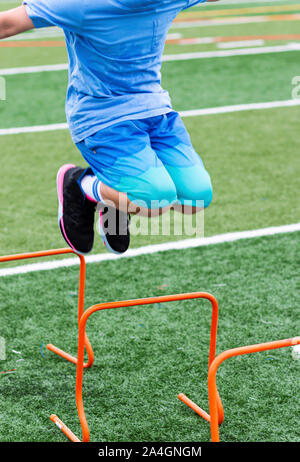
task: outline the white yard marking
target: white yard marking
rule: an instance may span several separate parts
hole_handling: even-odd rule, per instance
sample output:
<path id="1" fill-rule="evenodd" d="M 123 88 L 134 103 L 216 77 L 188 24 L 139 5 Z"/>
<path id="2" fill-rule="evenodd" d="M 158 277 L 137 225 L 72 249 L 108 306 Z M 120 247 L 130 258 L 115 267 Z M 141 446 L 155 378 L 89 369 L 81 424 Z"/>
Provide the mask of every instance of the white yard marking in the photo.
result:
<path id="1" fill-rule="evenodd" d="M 197 59 L 218 58 L 238 56 L 254 55 L 274 53 L 288 52 L 295 51 L 300 51 L 300 43 L 295 42 L 284 45 L 274 46 L 267 46 L 259 48 L 254 47 L 246 48 L 239 50 L 222 50 L 212 51 L 196 52 L 176 54 L 166 55 L 162 58 L 164 62 L 177 61 L 181 61 Z"/>
<path id="2" fill-rule="evenodd" d="M 217 58 L 250 55 L 287 52 L 296 51 L 300 51 L 300 43 L 294 42 L 296 43 L 289 43 L 285 45 L 273 46 L 267 46 L 260 48 L 251 47 L 240 50 L 224 50 L 197 52 L 173 54 L 163 56 L 163 61 L 165 62 L 198 59 Z M 61 63 L 63 64 L 33 66 L 25 67 L 0 69 L 0 75 L 3 76 L 36 73 L 62 71 L 68 71 L 68 63 Z M 200 39 L 210 43 L 211 43 L 211 38 Z"/>
<path id="3" fill-rule="evenodd" d="M 180 114 L 183 118 L 209 115 L 213 115 L 244 111 L 269 109 L 300 106 L 300 99 L 293 99 L 289 100 L 255 103 L 224 106 L 209 108 L 188 110 L 186 111 L 181 111 Z M 61 123 L 59 124 L 55 124 L 24 127 L 18 127 L 6 129 L 0 129 L 0 136 L 44 132 L 66 130 L 68 129 L 68 123 Z"/>
<path id="4" fill-rule="evenodd" d="M 56 124 L 44 125 L 36 126 L 20 127 L 5 129 L 0 129 L 0 136 L 9 135 L 13 135 L 29 133 L 47 132 L 50 131 L 64 130 L 68 129 L 68 124 L 66 123 L 62 123 L 60 124 Z"/>
<path id="5" fill-rule="evenodd" d="M 293 21 L 299 21 L 300 16 L 299 13 L 292 13 L 288 15 L 281 14 L 273 15 L 240 16 L 236 17 L 219 17 L 212 19 L 200 19 L 188 20 L 182 19 L 182 21 L 174 22 L 172 25 L 171 30 L 187 28 L 189 29 L 192 28 L 206 27 L 217 26 L 236 25 L 258 23 L 272 22 Z"/>
<path id="6" fill-rule="evenodd" d="M 258 4 L 265 3 L 274 3 L 283 1 L 281 0 L 221 0 L 217 3 L 213 3 L 209 6 L 215 6 L 216 8 L 216 9 L 223 5 L 234 4 L 236 4 L 244 6 L 251 3 L 260 3 Z"/>
<path id="7" fill-rule="evenodd" d="M 36 73 L 48 72 L 63 71 L 67 71 L 68 69 L 68 64 L 64 63 L 65 64 L 48 65 L 32 66 L 13 68 L 0 69 L 0 75 L 5 76 L 14 75 L 18 75 Z"/>
<path id="8" fill-rule="evenodd" d="M 34 29 L 28 32 L 22 33 L 2 40 L 5 41 L 15 41 L 32 40 L 50 38 L 56 38 L 60 37 L 63 38 L 65 37 L 63 29 L 56 27 L 48 27 L 50 28 Z M 167 39 L 174 39 L 181 38 L 181 34 L 177 33 L 172 33 L 167 35 Z"/>
<path id="9" fill-rule="evenodd" d="M 265 41 L 261 39 L 256 39 L 258 40 L 251 40 L 247 41 L 247 40 L 227 42 L 223 42 L 217 43 L 217 48 L 221 49 L 225 49 L 242 48 L 251 46 L 252 47 L 259 47 L 264 45 Z"/>
<path id="10" fill-rule="evenodd" d="M 202 19 L 190 21 L 185 21 L 173 23 L 171 30 L 181 29 L 188 28 L 217 26 L 242 24 L 255 23 L 260 23 L 269 22 L 268 16 L 243 16 L 245 17 L 240 17 L 209 19 Z"/>
<path id="11" fill-rule="evenodd" d="M 248 231 L 235 232 L 217 235 L 209 237 L 188 239 L 175 242 L 169 242 L 155 245 L 151 245 L 129 250 L 123 256 L 118 256 L 108 253 L 91 255 L 86 257 L 86 263 L 97 263 L 105 261 L 137 257 L 143 255 L 148 255 L 171 250 L 181 250 L 230 242 L 246 239 L 258 238 L 259 237 L 289 233 L 300 231 L 300 223 L 295 224 L 272 227 Z M 76 257 L 74 258 L 22 265 L 12 268 L 5 268 L 0 270 L 0 277 L 23 274 L 42 271 L 75 266 L 79 266 L 79 259 Z"/>
<path id="12" fill-rule="evenodd" d="M 15 41 L 30 40 L 34 40 L 44 38 L 51 38 L 64 37 L 64 33 L 63 30 L 57 27 L 48 27 L 50 28 L 34 29 L 28 32 L 23 33 L 4 39 L 4 41 Z"/>

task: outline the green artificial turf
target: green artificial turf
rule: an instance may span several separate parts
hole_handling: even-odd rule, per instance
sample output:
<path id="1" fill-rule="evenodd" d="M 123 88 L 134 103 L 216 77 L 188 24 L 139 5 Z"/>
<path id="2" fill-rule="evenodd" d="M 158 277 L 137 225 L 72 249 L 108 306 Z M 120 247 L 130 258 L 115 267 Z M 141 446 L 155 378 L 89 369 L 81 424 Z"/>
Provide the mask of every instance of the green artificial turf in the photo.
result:
<path id="1" fill-rule="evenodd" d="M 1 60 L 0 65 L 0 69 L 24 67 L 30 66 L 45 65 L 53 65 L 67 63 L 67 52 L 65 47 L 41 47 L 43 48 L 35 47 L 29 47 L 25 48 L 3 48 L 0 50 Z"/>
<path id="2" fill-rule="evenodd" d="M 208 3 L 200 4 L 197 6 L 193 7 L 193 11 L 206 11 L 210 10 L 217 11 L 228 9 L 228 10 L 233 9 L 238 9 L 242 11 L 245 8 L 252 8 L 259 7 L 261 8 L 270 6 L 291 5 L 299 5 L 299 0 L 284 0 L 276 1 L 271 3 L 265 1 L 259 2 L 260 1 L 254 2 L 247 2 L 247 0 L 244 0 L 240 2 L 234 3 L 226 3 L 226 0 L 216 3 Z"/>
<path id="3" fill-rule="evenodd" d="M 182 391 L 208 411 L 207 381 L 208 348 L 211 310 L 209 301 L 191 301 L 105 311 L 93 315 L 88 322 L 87 332 L 94 349 L 96 359 L 94 367 L 84 373 L 84 400 L 92 441 L 210 441 L 210 431 L 208 424 L 177 400 L 176 395 Z M 217 353 L 233 347 L 299 336 L 299 312 L 299 232 L 184 251 L 174 251 L 113 262 L 89 265 L 87 269 L 86 307 L 101 302 L 194 291 L 209 291 L 217 297 L 220 306 Z M 49 415 L 54 412 L 80 437 L 80 429 L 75 406 L 75 367 L 46 350 L 45 345 L 51 342 L 71 353 L 76 352 L 76 311 L 78 268 L 68 268 L 0 279 L 1 335 L 6 341 L 7 361 L 1 361 L 2 370 L 17 369 L 15 374 L 0 375 L 1 441 L 65 441 L 66 437 L 49 421 Z M 292 359 L 290 347 L 231 359 L 221 365 L 217 381 L 225 412 L 225 421 L 220 430 L 221 441 L 299 441 L 298 398 L 300 364 Z"/>
<path id="4" fill-rule="evenodd" d="M 181 29 L 177 29 L 175 24 L 170 30 L 170 34 L 176 33 L 180 33 L 182 38 L 198 37 L 232 37 L 236 36 L 240 37 L 247 36 L 268 35 L 299 34 L 298 21 L 277 21 L 266 23 L 234 24 L 226 25 L 193 27 Z M 10 68 L 43 65 L 59 64 L 67 62 L 67 53 L 65 47 L 32 47 L 1 48 L 0 53 L 1 57 L 0 64 L 0 68 Z M 216 50 L 216 44 L 188 45 L 167 44 L 165 48 L 165 54 L 172 54 Z M 291 40 L 266 41 L 265 46 L 288 43 Z M 43 40 L 62 40 L 62 38 L 57 39 L 52 37 Z M 34 45 L 34 39 L 31 44 Z"/>
<path id="5" fill-rule="evenodd" d="M 299 202 L 295 193 L 298 187 L 299 167 L 298 157 L 299 143 L 297 135 L 299 114 L 299 108 L 288 108 L 204 117 L 186 118 L 185 122 L 195 146 L 211 175 L 214 188 L 214 199 L 212 205 L 205 213 L 205 235 L 299 222 Z M 81 155 L 74 146 L 67 131 L 0 137 L 3 183 L 0 195 L 0 254 L 65 246 L 57 227 L 57 203 L 55 187 L 56 172 L 63 163 L 70 162 L 84 165 Z M 170 92 L 174 107 L 178 110 L 286 99 L 290 99 L 292 88 L 291 81 L 293 76 L 298 74 L 298 54 L 293 52 L 275 54 L 186 61 L 165 63 L 163 69 L 163 84 Z M 67 81 L 67 72 L 46 73 L 6 76 L 7 100 L 0 102 L 1 128 L 65 122 L 64 104 Z M 62 62 L 58 58 L 63 49 L 33 49 L 9 50 L 4 67 Z M 132 238 L 132 247 L 192 236 L 171 234 L 152 236 L 137 235 Z M 247 24 L 244 34 L 264 32 L 261 24 Z M 264 24 L 267 33 L 280 33 L 279 23 Z M 234 26 L 226 31 L 237 35 L 243 32 L 241 26 Z M 15 51 L 24 56 L 29 53 L 27 62 L 15 60 Z M 94 252 L 102 252 L 103 247 L 97 235 Z M 224 27 L 213 28 L 215 34 L 224 35 Z M 189 29 L 183 29 L 183 34 L 190 34 Z M 1 56 L 6 53 L 8 49 L 1 49 Z M 286 31 L 287 23 L 282 23 Z M 177 221 L 181 218 L 175 215 Z"/>
<path id="6" fill-rule="evenodd" d="M 198 26 L 192 25 L 188 28 L 176 29 L 176 23 L 174 23 L 170 33 L 179 33 L 184 37 L 200 37 L 229 36 L 233 37 L 238 36 L 264 35 L 295 34 L 299 33 L 298 21 L 269 21 L 271 22 L 257 23 L 234 24 L 222 25 Z M 182 51 L 182 46 L 176 48 L 178 53 Z M 198 44 L 199 51 L 201 49 Z"/>
<path id="7" fill-rule="evenodd" d="M 299 202 L 297 194 L 300 166 L 298 153 L 300 149 L 298 133 L 299 108 L 280 109 L 242 112 L 237 114 L 227 114 L 204 117 L 186 118 L 185 122 L 197 150 L 202 157 L 211 176 L 214 189 L 214 198 L 210 207 L 205 211 L 204 220 L 205 236 L 234 231 L 253 229 L 299 222 L 300 216 Z M 62 164 L 69 162 L 85 166 L 79 152 L 73 145 L 68 131 L 62 132 L 33 134 L 0 137 L 0 148 L 3 160 L 2 175 L 8 180 L 4 182 L 0 194 L 0 221 L 3 225 L 0 230 L 0 255 L 66 246 L 57 227 L 56 172 Z M 176 236 L 171 228 L 169 235 L 140 235 L 138 229 L 132 239 L 132 247 L 191 237 L 184 234 Z M 94 252 L 100 252 L 104 249 L 99 236 L 96 235 Z"/>
<path id="8" fill-rule="evenodd" d="M 84 373 L 84 400 L 92 441 L 210 441 L 210 429 L 208 424 L 177 400 L 176 395 L 182 391 L 208 411 L 207 380 L 208 349 L 211 308 L 207 300 L 108 311 L 95 314 L 88 323 L 87 332 L 94 348 L 96 359 L 94 367 Z M 299 233 L 295 233 L 180 251 L 174 251 L 87 266 L 86 307 L 99 302 L 201 290 L 213 293 L 219 301 L 220 311 L 217 352 L 237 346 L 299 336 Z M 7 359 L 0 361 L 1 372 L 16 368 L 14 374 L 0 374 L 0 441 L 66 441 L 65 437 L 48 418 L 54 412 L 77 434 L 81 436 L 75 401 L 75 366 L 62 360 L 46 350 L 45 345 L 51 342 L 71 353 L 76 353 L 78 268 L 72 268 L 0 278 L 0 337 L 5 338 Z M 299 107 L 188 118 L 184 119 L 194 144 L 211 175 L 214 189 L 214 200 L 204 214 L 205 236 L 300 222 L 299 187 L 300 164 Z M 0 255 L 66 246 L 57 227 L 56 171 L 64 163 L 85 164 L 66 130 L 13 136 L 0 136 L 1 170 L 0 209 Z M 220 430 L 221 441 L 261 441 L 298 442 L 300 437 L 298 421 L 299 363 L 292 360 L 290 348 L 231 359 L 222 364 L 218 373 L 218 385 L 225 409 L 225 421 Z M 163 65 L 163 85 L 170 92 L 175 109 L 180 111 L 209 107 L 291 99 L 292 78 L 299 73 L 299 51 L 274 54 L 169 62 Z M 65 122 L 64 104 L 67 82 L 67 72 L 6 76 L 7 101 L 0 101 L 0 128 Z M 274 21 L 264 23 L 170 29 L 186 37 L 298 34 L 298 21 Z M 67 63 L 66 48 L 29 47 L 25 48 L 0 48 L 0 68 Z M 172 231 L 168 234 L 132 236 L 131 248 L 190 237 L 186 234 L 176 235 Z M 240 9 L 243 16 L 243 7 L 272 6 L 271 2 L 230 4 L 223 3 L 200 5 L 193 11 Z M 167 44 L 165 54 L 217 49 L 215 45 L 180 46 Z M 93 253 L 103 252 L 104 248 L 97 234 Z M 0 11 L 22 4 L 0 1 Z M 299 0 L 277 2 L 273 5 L 299 4 Z M 139 222 L 133 218 L 132 229 L 136 230 Z M 273 40 L 265 44 L 286 43 Z M 173 218 L 178 222 L 181 215 L 175 214 Z"/>
<path id="9" fill-rule="evenodd" d="M 222 10 L 227 9 L 235 9 L 249 8 L 260 6 L 268 6 L 269 4 L 265 2 L 249 2 L 245 1 L 238 4 L 226 4 L 226 2 L 222 2 L 215 4 L 210 4 L 208 3 L 202 4 L 193 8 L 193 11 Z M 12 1 L 0 0 L 0 11 L 5 10 L 19 6 L 23 1 Z M 299 0 L 283 0 L 279 1 L 275 1 L 275 5 L 288 5 L 299 4 Z"/>
<path id="10" fill-rule="evenodd" d="M 179 62 L 178 61 L 165 63 L 163 67 L 163 86 L 169 91 L 174 108 L 179 111 L 209 107 L 248 103 L 290 99 L 292 91 L 292 78 L 299 73 L 298 58 L 298 51 L 273 54 L 250 56 L 237 56 L 225 58 L 192 60 Z M 65 121 L 65 99 L 67 84 L 67 73 L 63 71 L 6 76 L 6 86 L 7 100 L 0 103 L 1 128 L 57 123 Z"/>

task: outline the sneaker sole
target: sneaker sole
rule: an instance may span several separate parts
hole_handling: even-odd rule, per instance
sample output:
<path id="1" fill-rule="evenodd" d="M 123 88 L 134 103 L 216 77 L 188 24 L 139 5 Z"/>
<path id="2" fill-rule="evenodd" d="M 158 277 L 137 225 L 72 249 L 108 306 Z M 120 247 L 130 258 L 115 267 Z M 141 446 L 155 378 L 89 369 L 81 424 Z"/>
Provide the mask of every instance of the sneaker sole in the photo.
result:
<path id="1" fill-rule="evenodd" d="M 100 235 L 102 241 L 106 248 L 112 253 L 116 255 L 122 255 L 122 252 L 118 252 L 112 248 L 109 244 L 107 239 L 103 228 L 102 212 L 103 211 L 99 210 L 99 218 L 98 222 L 97 229 Z"/>
<path id="2" fill-rule="evenodd" d="M 59 206 L 58 209 L 58 223 L 64 238 L 68 244 L 74 252 L 80 255 L 87 255 L 84 253 L 80 252 L 74 248 L 74 247 L 67 237 L 64 226 L 63 217 L 63 185 L 64 177 L 66 173 L 70 168 L 74 168 L 76 166 L 72 164 L 66 164 L 60 168 L 57 174 L 56 182 L 57 186 L 57 193 Z"/>

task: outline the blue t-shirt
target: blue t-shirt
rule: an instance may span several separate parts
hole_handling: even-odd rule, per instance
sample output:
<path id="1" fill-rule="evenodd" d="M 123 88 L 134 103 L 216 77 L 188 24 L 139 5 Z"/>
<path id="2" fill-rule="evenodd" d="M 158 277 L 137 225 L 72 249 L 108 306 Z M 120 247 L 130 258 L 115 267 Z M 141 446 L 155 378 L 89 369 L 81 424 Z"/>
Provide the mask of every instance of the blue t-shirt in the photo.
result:
<path id="1" fill-rule="evenodd" d="M 167 113 L 172 110 L 169 94 L 161 88 L 161 70 L 162 58 L 167 32 L 179 11 L 206 0 L 25 0 L 27 12 L 36 28 L 58 26 L 64 30 L 69 59 L 69 82 L 66 101 L 66 114 L 73 141 L 77 143 L 101 129 L 118 122 L 131 119 L 141 119 Z"/>

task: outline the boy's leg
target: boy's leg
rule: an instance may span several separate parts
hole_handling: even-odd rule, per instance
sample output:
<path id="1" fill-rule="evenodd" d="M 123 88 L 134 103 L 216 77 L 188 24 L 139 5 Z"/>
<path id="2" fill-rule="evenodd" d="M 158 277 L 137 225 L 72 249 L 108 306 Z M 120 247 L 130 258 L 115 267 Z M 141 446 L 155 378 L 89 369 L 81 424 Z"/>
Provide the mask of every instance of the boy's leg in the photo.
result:
<path id="1" fill-rule="evenodd" d="M 97 191 L 97 183 L 101 186 L 99 181 L 94 175 L 91 169 L 83 169 L 70 164 L 66 164 L 60 168 L 57 175 L 57 188 L 59 204 L 59 224 L 62 235 L 71 248 L 79 254 L 87 254 L 92 250 L 94 241 L 94 219 L 97 204 L 103 204 L 99 208 L 99 216 L 103 225 L 108 221 L 113 227 L 114 231 L 109 237 L 105 234 L 101 235 L 102 239 L 108 250 L 117 254 L 122 254 L 128 249 L 130 241 L 129 226 L 129 216 L 102 202 L 102 198 Z"/>
<path id="2" fill-rule="evenodd" d="M 94 216 L 96 207 L 96 203 L 85 198 L 80 187 L 80 180 L 87 173 L 85 169 L 69 164 L 61 167 L 58 172 L 57 177 L 57 188 L 59 208 L 58 211 L 58 220 L 60 229 L 63 236 L 66 241 L 71 248 L 78 253 L 83 254 L 89 253 L 93 249 L 94 235 Z"/>
<path id="3" fill-rule="evenodd" d="M 131 215 L 137 215 L 150 218 L 158 216 L 164 213 L 171 208 L 171 204 L 167 205 L 156 208 L 149 208 L 145 205 L 138 205 L 129 199 L 127 194 L 116 190 L 108 186 L 101 182 L 101 188 L 100 188 L 102 199 L 105 204 L 109 204 L 119 210 L 127 213 Z"/>
<path id="4" fill-rule="evenodd" d="M 128 213 L 138 213 L 148 216 L 159 215 L 169 208 L 177 199 L 176 188 L 169 174 L 151 147 L 150 139 L 148 134 L 149 128 L 146 118 L 145 121 L 125 122 L 103 130 L 77 145 L 83 156 L 92 169 L 79 179 L 77 179 L 77 186 L 73 184 L 72 188 L 76 189 L 80 188 L 81 194 L 81 203 L 85 201 L 91 202 L 94 206 L 98 201 L 102 202 L 99 215 L 99 223 L 102 237 L 109 250 L 122 254 L 129 247 L 129 226 Z M 125 233 L 120 233 L 113 218 L 117 219 L 119 225 L 122 221 L 120 228 L 125 228 Z M 69 233 L 61 227 L 64 237 L 70 246 Z M 77 242 L 71 242 L 71 247 L 77 249 Z M 105 221 L 109 222 L 108 227 L 104 230 Z M 64 208 L 66 217 L 69 212 Z M 123 244 L 126 239 L 127 245 Z M 87 176 L 91 177 L 86 181 Z"/>
<path id="5" fill-rule="evenodd" d="M 77 145 L 83 156 L 92 169 L 101 184 L 98 190 L 104 202 L 108 201 L 113 203 L 115 207 L 132 214 L 143 213 L 147 216 L 154 209 L 160 209 L 173 203 L 177 198 L 176 189 L 168 173 L 152 148 L 149 133 L 150 129 L 148 119 L 137 121 L 128 121 L 120 123 L 102 130 Z"/>
<path id="6" fill-rule="evenodd" d="M 178 113 L 173 112 L 162 117 L 164 118 L 151 133 L 151 143 L 157 155 L 170 175 L 175 185 L 177 191 L 178 201 L 174 209 L 186 214 L 196 213 L 200 210 L 209 206 L 212 200 L 213 194 L 212 186 L 210 176 L 206 170 L 202 161 L 192 145 L 189 135 Z"/>
<path id="7" fill-rule="evenodd" d="M 92 173 L 84 176 L 81 181 L 81 186 L 83 191 L 88 199 L 97 203 L 101 203 L 112 206 L 117 209 L 132 215 L 138 215 L 148 217 L 160 215 L 172 206 L 170 206 L 164 209 L 150 209 L 139 206 L 130 201 L 126 193 L 118 191 L 103 183 Z"/>

